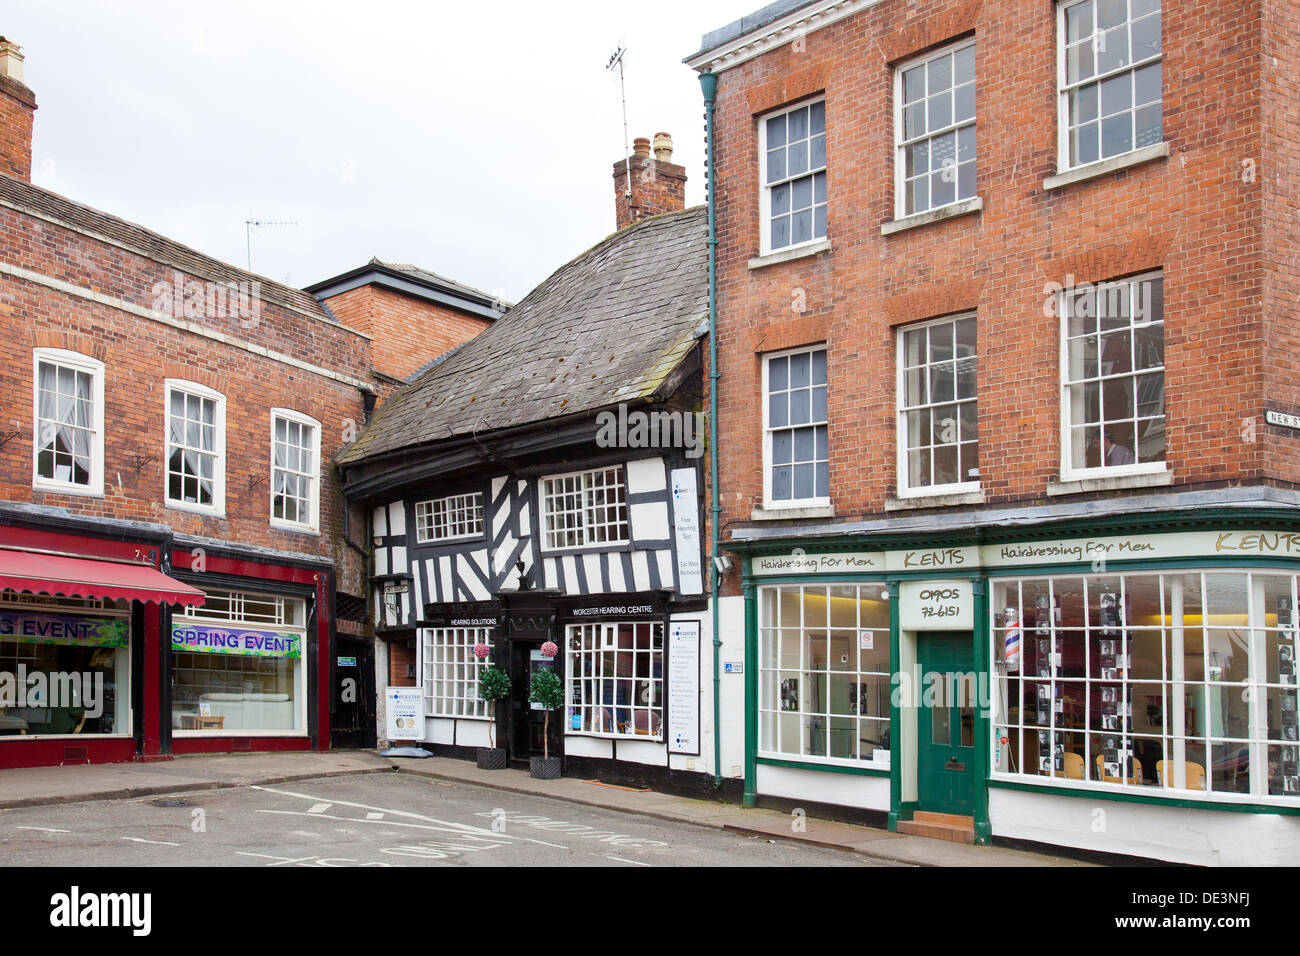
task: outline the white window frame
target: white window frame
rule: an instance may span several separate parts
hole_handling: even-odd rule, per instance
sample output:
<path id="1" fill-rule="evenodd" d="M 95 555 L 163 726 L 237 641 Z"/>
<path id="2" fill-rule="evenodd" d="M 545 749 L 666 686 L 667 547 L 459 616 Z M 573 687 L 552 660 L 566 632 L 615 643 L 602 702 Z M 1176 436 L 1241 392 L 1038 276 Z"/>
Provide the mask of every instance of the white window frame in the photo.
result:
<path id="1" fill-rule="evenodd" d="M 1070 140 L 1071 122 L 1069 98 L 1073 87 L 1068 84 L 1067 65 L 1067 9 L 1092 0 L 1057 0 L 1057 93 L 1058 172 L 1063 173 L 1078 169 L 1084 169 L 1127 156 L 1140 150 L 1158 147 L 1159 143 L 1139 147 L 1134 143 L 1128 151 L 1109 157 L 1102 157 L 1099 128 L 1098 160 L 1071 166 L 1070 157 Z M 1075 87 L 1099 82 L 1102 78 L 1134 72 L 1141 67 L 1155 63 L 1164 64 L 1163 38 L 1164 0 L 1160 0 L 1159 14 L 1162 22 L 1162 44 L 1160 53 L 1104 74 L 1096 73 L 1087 80 L 1077 83 Z M 1161 113 L 1162 123 L 1162 144 L 1164 141 L 1164 90 L 1162 65 Z M 1131 0 L 1126 0 L 1128 14 L 1131 15 Z M 1094 6 L 1094 39 L 1096 36 L 1095 11 Z"/>
<path id="2" fill-rule="evenodd" d="M 1019 736 L 1018 770 L 997 769 L 998 733 L 991 735 L 989 764 L 991 778 L 1045 788 L 1196 800 L 1208 804 L 1262 804 L 1295 807 L 1300 796 L 1268 794 L 1267 766 L 1269 748 L 1300 745 L 1272 736 L 1267 711 L 1270 690 L 1300 695 L 1297 685 L 1269 681 L 1266 663 L 1260 657 L 1262 639 L 1267 632 L 1295 633 L 1296 626 L 1271 625 L 1255 577 L 1291 578 L 1291 609 L 1295 615 L 1295 569 L 1218 566 L 1063 574 L 1024 569 L 990 578 L 989 637 L 994 710 L 990 717 L 994 728 L 1014 730 Z M 1058 621 L 1059 603 L 1049 615 L 1045 634 L 1034 621 L 998 622 L 998 606 L 1010 600 L 1005 591 L 997 602 L 1000 587 L 1019 588 L 1027 583 L 1050 582 L 1052 589 L 1062 582 L 1086 581 L 1089 593 L 1097 582 L 1120 581 L 1120 621 L 1115 627 L 1121 665 L 1115 678 L 1094 677 L 1086 659 L 1083 676 L 1061 676 L 1059 632 L 1085 633 L 1085 652 L 1090 658 L 1093 628 L 1063 627 Z M 1180 629 L 1165 602 L 1165 577 L 1200 577 L 1202 610 L 1209 606 L 1204 582 L 1212 576 L 1248 576 L 1247 623 L 1209 628 L 1244 631 L 1249 637 L 1244 649 L 1249 676 L 1243 683 L 1212 680 L 1210 640 L 1202 643 L 1203 677 L 1185 678 L 1170 653 L 1170 633 Z M 1113 783 L 1097 779 L 1091 739 L 1113 732 L 1127 741 L 1144 738 L 1173 745 L 1164 758 L 1175 779 L 1139 785 L 1121 780 Z M 1245 738 L 1207 732 L 1189 735 L 1177 727 L 1175 699 L 1191 690 L 1216 688 L 1240 695 L 1248 710 L 1249 733 Z M 1122 688 L 1126 694 L 1147 693 L 1141 688 L 1161 686 L 1164 699 L 1161 733 L 1139 732 L 1127 727 L 1101 732 L 1092 727 L 1091 687 L 1106 684 Z M 1056 738 L 1067 735 L 1085 738 L 1085 779 L 1027 772 L 1029 732 L 1046 729 Z M 1026 721 L 1026 685 L 1085 687 L 1084 727 L 1058 729 L 1054 707 L 1047 727 Z M 1213 790 L 1212 747 L 1236 744 L 1251 753 L 1250 786 L 1247 792 Z M 1162 617 L 1172 622 L 1158 627 L 1126 622 L 1124 614 L 1129 579 L 1160 577 Z M 1161 631 L 1162 672 L 1159 678 L 1132 676 L 1132 632 Z M 1205 745 L 1205 790 L 1186 788 L 1186 771 L 1188 762 L 1183 749 L 1188 742 Z M 1028 675 L 1026 663 L 1029 642 L 1042 637 L 1050 638 L 1053 661 L 1046 676 Z M 1020 669 L 1008 672 L 1002 651 L 1008 626 L 1019 627 Z M 1019 724 L 1011 724 L 1007 689 L 1013 679 L 1022 687 Z M 1125 759 L 1138 760 L 1126 747 Z"/>
<path id="3" fill-rule="evenodd" d="M 307 643 L 309 611 L 307 599 L 289 596 L 228 589 L 208 590 L 209 596 L 220 594 L 228 600 L 228 613 L 220 613 L 209 607 L 190 607 L 174 617 L 174 622 L 183 623 L 188 620 L 197 623 L 211 622 L 262 629 L 274 628 L 278 631 L 291 631 L 299 637 L 300 657 L 293 660 L 293 679 L 295 722 L 299 725 L 293 728 L 205 729 L 172 729 L 173 736 L 192 737 L 304 737 L 308 735 L 307 667 L 308 663 Z M 273 612 L 268 616 L 246 610 L 248 598 L 271 605 Z M 230 657 L 235 655 L 214 654 L 213 657 Z M 204 653 L 180 651 L 179 653 Z"/>
<path id="4" fill-rule="evenodd" d="M 617 621 L 599 620 L 567 625 L 565 629 L 566 664 L 565 683 L 565 735 L 634 740 L 663 744 L 666 732 L 667 686 L 665 679 L 667 655 L 666 628 L 663 621 Z M 627 711 L 634 729 L 636 712 L 646 714 L 648 734 L 616 730 L 572 730 L 569 710 L 580 706 L 592 711 L 596 709 L 613 711 L 610 717 L 616 729 L 619 710 Z M 651 703 L 645 704 L 635 701 L 624 702 L 588 701 L 578 704 L 581 686 L 584 682 L 600 684 L 603 697 L 604 682 L 615 683 L 615 698 L 619 680 L 636 685 L 645 681 L 651 685 Z M 646 655 L 651 664 L 651 677 L 607 675 L 603 672 L 604 656 L 608 654 Z M 634 642 L 637 627 L 649 627 L 651 644 L 647 649 L 618 647 L 619 628 L 625 626 L 633 627 Z M 583 630 L 599 630 L 602 634 L 601 650 L 574 649 L 573 644 Z M 600 675 L 587 675 L 582 667 L 583 657 L 601 662 L 602 668 Z M 653 676 L 653 664 L 656 654 L 659 659 L 659 677 Z M 654 732 L 654 717 L 659 720 L 658 733 Z M 653 646 L 657 630 L 659 641 L 658 650 Z M 656 685 L 658 689 L 658 705 L 654 705 Z M 614 639 L 613 646 L 606 642 L 611 633 Z"/>
<path id="5" fill-rule="evenodd" d="M 775 501 L 772 496 L 772 428 L 770 422 L 769 383 L 770 360 L 805 353 L 825 352 L 827 359 L 827 419 L 822 422 L 811 422 L 805 426 L 794 426 L 812 428 L 823 426 L 827 428 L 827 454 L 828 474 L 831 457 L 829 426 L 830 380 L 829 348 L 828 343 L 823 342 L 818 344 L 771 352 L 762 354 L 761 396 L 762 410 L 763 488 L 764 510 L 774 510 L 828 507 L 831 503 L 829 476 L 827 496 Z M 791 426 L 781 426 L 783 431 Z"/>
<path id="6" fill-rule="evenodd" d="M 36 490 L 68 494 L 102 496 L 104 491 L 104 453 L 105 431 L 104 419 L 105 385 L 105 364 L 95 359 L 70 350 L 54 348 L 36 348 L 33 353 L 33 406 L 32 487 Z M 39 369 L 42 362 L 65 367 L 91 375 L 92 380 L 94 429 L 90 453 L 91 462 L 89 483 L 83 485 L 44 477 L 39 474 L 39 459 L 41 450 L 40 385 Z"/>
<path id="7" fill-rule="evenodd" d="M 551 553 L 567 551 L 616 549 L 631 543 L 631 507 L 628 501 L 628 487 L 627 468 L 622 462 L 605 466 L 543 476 L 538 481 L 538 496 L 541 522 L 540 526 L 542 551 Z M 624 525 L 625 534 L 621 538 L 592 542 L 591 537 L 591 525 L 587 519 L 587 512 L 591 505 L 587 500 L 588 488 L 584 480 L 589 476 L 610 470 L 619 470 L 623 491 Z M 550 543 L 552 511 L 549 506 L 548 483 L 570 478 L 584 478 L 581 532 L 583 539 L 582 543 L 574 545 L 554 545 Z"/>
<path id="8" fill-rule="evenodd" d="M 163 494 L 166 507 L 178 510 L 191 511 L 212 516 L 224 516 L 225 510 L 226 428 L 226 399 L 223 394 L 212 389 L 191 381 L 176 379 L 164 379 Z M 212 505 L 206 505 L 170 497 L 171 421 L 171 399 L 173 391 L 212 401 L 214 405 L 214 451 Z"/>
<path id="9" fill-rule="evenodd" d="M 484 495 L 481 491 L 416 501 L 415 506 L 416 543 L 433 543 L 481 539 L 484 535 L 485 523 Z M 463 510 L 467 507 L 477 513 L 477 531 L 455 534 L 439 533 L 439 523 L 435 505 L 443 505 L 443 523 L 453 525 L 462 520 L 451 517 L 453 508 Z"/>
<path id="10" fill-rule="evenodd" d="M 904 103 L 903 76 L 905 72 L 944 57 L 951 56 L 965 48 L 976 48 L 976 39 L 968 38 L 900 64 L 894 70 L 895 209 L 896 221 L 947 209 L 962 203 L 971 202 L 979 198 L 978 181 L 979 156 L 978 133 L 978 73 L 975 80 L 976 112 L 971 118 L 953 123 L 934 132 L 928 132 L 909 141 L 904 136 Z M 954 184 L 954 200 L 940 205 L 929 204 L 926 209 L 908 212 L 906 206 L 907 193 L 906 152 L 909 146 L 924 141 L 928 142 L 948 132 L 956 133 L 968 127 L 976 128 L 977 132 L 975 165 L 976 173 L 976 188 L 973 195 L 966 197 L 957 196 L 958 184 Z M 956 157 L 958 153 L 955 144 L 953 170 L 957 169 Z"/>
<path id="11" fill-rule="evenodd" d="M 828 588 L 843 587 L 858 588 L 859 602 L 871 590 L 887 591 L 886 581 L 843 581 L 820 580 L 780 585 L 761 585 L 758 589 L 758 659 L 756 666 L 758 686 L 756 752 L 762 757 L 810 764 L 888 770 L 888 765 L 865 759 L 861 752 L 862 736 L 855 734 L 859 755 L 851 758 L 831 755 L 807 754 L 801 728 L 798 748 L 782 747 L 781 715 L 825 718 L 829 724 L 830 718 L 853 719 L 856 724 L 866 723 L 891 734 L 895 732 L 889 714 L 883 717 L 829 713 L 829 699 L 816 713 L 808 709 L 808 687 L 818 675 L 853 677 L 859 685 L 869 678 L 876 678 L 888 683 L 891 676 L 888 670 L 890 633 L 888 626 L 865 624 L 859 612 L 855 635 L 856 667 L 839 670 L 816 670 L 806 667 L 809 631 L 823 639 L 833 630 L 848 630 L 819 624 L 806 623 L 806 599 L 810 592 L 828 594 Z M 781 592 L 800 592 L 800 621 L 796 624 L 784 624 L 765 618 L 773 594 L 779 603 Z M 799 682 L 798 709 L 783 710 L 780 703 L 781 673 L 795 673 Z M 861 635 L 873 635 L 873 649 L 884 649 L 884 668 L 878 671 L 863 669 Z M 774 639 L 798 641 L 800 660 L 797 667 L 783 666 L 778 647 L 769 650 Z"/>
<path id="12" fill-rule="evenodd" d="M 1168 445 L 1167 364 L 1159 368 L 1166 390 L 1166 400 L 1164 416 L 1166 427 L 1165 460 L 1157 462 L 1137 462 L 1126 465 L 1100 465 L 1096 467 L 1074 467 L 1070 390 L 1069 320 L 1068 301 L 1079 287 L 1074 286 L 1057 293 L 1057 313 L 1060 326 L 1059 343 L 1061 481 L 1077 481 L 1105 477 L 1161 474 L 1168 470 Z M 1093 284 L 1092 288 L 1099 291 L 1120 284 L 1132 284 L 1155 278 L 1164 278 L 1162 269 Z M 1156 369 L 1145 369 L 1140 373 L 1132 369 L 1127 375 L 1135 379 L 1141 374 L 1153 374 Z M 1161 328 L 1166 325 L 1162 298 Z M 1168 343 L 1165 339 L 1166 363 Z M 1136 416 L 1136 392 L 1134 412 Z"/>
<path id="13" fill-rule="evenodd" d="M 923 497 L 966 493 L 980 490 L 981 479 L 938 485 L 911 487 L 909 483 L 910 470 L 908 457 L 910 449 L 908 441 L 907 412 L 914 407 L 906 405 L 906 356 L 904 342 L 906 333 L 933 326 L 951 325 L 964 320 L 973 320 L 978 324 L 977 313 L 973 311 L 899 326 L 896 331 L 896 429 L 896 446 L 898 477 L 897 487 L 899 498 Z M 976 397 L 971 401 L 956 398 L 956 381 L 954 381 L 954 400 L 943 404 L 959 406 L 970 401 L 975 402 L 978 429 L 979 387 L 979 355 L 977 346 L 975 358 L 976 366 Z M 931 407 L 935 404 L 929 394 L 927 385 L 927 401 L 924 407 Z M 928 383 L 928 370 L 934 363 L 930 363 L 927 356 L 926 367 Z"/>
<path id="14" fill-rule="evenodd" d="M 272 528 L 316 533 L 319 529 L 319 510 L 321 490 L 321 470 L 320 466 L 322 433 L 320 422 L 305 414 L 289 409 L 276 407 L 270 410 L 270 458 L 269 463 L 270 487 L 268 493 L 269 519 Z M 293 522 L 275 517 L 275 472 L 277 467 L 275 461 L 276 423 L 278 418 L 313 428 L 313 444 L 311 456 L 313 470 L 309 476 L 312 480 L 309 506 L 310 522 Z"/>
<path id="15" fill-rule="evenodd" d="M 478 693 L 479 678 L 492 661 L 476 658 L 472 651 L 477 644 L 493 645 L 494 627 L 430 627 L 422 628 L 419 645 L 420 661 L 420 685 L 424 716 L 429 717 L 465 719 L 487 721 L 493 719 L 488 704 Z M 445 639 L 440 645 L 445 655 L 450 651 L 458 652 L 441 660 L 434 659 L 435 633 Z M 435 687 L 449 685 L 460 693 L 433 694 Z"/>
<path id="16" fill-rule="evenodd" d="M 758 146 L 760 255 L 779 254 L 825 242 L 829 237 L 829 148 L 825 165 L 813 167 L 795 177 L 786 177 L 771 185 L 767 184 L 767 121 L 778 116 L 819 103 L 826 104 L 826 99 L 824 95 L 814 97 L 770 111 L 758 117 Z M 771 193 L 773 188 L 806 177 L 810 177 L 819 172 L 826 174 L 827 192 L 827 233 L 799 243 L 791 243 L 775 250 L 771 245 Z M 816 203 L 814 182 L 813 219 L 815 231 L 817 201 Z M 829 147 L 829 134 L 827 133 L 827 143 Z"/>

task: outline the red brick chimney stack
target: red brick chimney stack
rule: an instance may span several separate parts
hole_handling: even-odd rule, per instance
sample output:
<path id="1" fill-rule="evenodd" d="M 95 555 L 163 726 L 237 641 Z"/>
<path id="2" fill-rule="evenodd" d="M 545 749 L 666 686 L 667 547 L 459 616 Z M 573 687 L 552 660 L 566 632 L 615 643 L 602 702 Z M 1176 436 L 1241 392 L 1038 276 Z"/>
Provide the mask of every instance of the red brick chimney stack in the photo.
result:
<path id="1" fill-rule="evenodd" d="M 621 160 L 613 165 L 613 176 L 615 189 L 617 229 L 621 229 L 642 219 L 665 213 L 679 211 L 685 208 L 685 185 L 687 178 L 685 168 L 672 162 L 673 144 L 671 136 L 660 131 L 652 139 L 640 137 L 634 140 L 629 192 L 628 160 Z"/>
<path id="2" fill-rule="evenodd" d="M 0 173 L 30 181 L 31 171 L 33 119 L 37 106 L 34 94 L 24 83 L 23 68 L 23 56 L 20 46 L 0 36 Z"/>

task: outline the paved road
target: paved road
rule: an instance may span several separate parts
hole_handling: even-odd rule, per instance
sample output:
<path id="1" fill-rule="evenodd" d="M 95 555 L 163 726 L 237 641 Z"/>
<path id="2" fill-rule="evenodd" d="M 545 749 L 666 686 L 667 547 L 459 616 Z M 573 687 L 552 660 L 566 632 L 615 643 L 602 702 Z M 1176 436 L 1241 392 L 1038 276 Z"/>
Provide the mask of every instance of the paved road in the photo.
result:
<path id="1" fill-rule="evenodd" d="M 765 839 L 547 799 L 404 775 L 372 774 L 300 781 L 272 787 L 251 787 L 129 800 L 91 802 L 0 811 L 0 865 L 353 867 L 466 866 L 863 866 L 876 864 L 849 853 Z"/>

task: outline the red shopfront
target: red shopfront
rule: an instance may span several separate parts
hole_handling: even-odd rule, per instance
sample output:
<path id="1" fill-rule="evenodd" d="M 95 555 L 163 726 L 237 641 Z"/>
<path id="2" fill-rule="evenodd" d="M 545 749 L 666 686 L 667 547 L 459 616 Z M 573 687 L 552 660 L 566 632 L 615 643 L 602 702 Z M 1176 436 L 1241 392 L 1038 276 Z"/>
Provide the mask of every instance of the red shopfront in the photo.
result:
<path id="1" fill-rule="evenodd" d="M 232 546 L 182 547 L 166 528 L 105 522 L 77 522 L 90 530 L 0 524 L 0 768 L 172 759 L 175 754 L 302 750 L 329 748 L 332 572 L 329 566 L 242 556 Z"/>

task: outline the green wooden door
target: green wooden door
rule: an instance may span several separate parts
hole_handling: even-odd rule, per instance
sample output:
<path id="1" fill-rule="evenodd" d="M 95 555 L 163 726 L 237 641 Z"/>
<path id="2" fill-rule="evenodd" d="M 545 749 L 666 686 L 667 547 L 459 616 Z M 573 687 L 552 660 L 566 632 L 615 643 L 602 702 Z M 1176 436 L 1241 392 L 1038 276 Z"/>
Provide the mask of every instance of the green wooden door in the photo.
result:
<path id="1" fill-rule="evenodd" d="M 969 632 L 918 633 L 918 662 L 922 678 L 921 706 L 918 712 L 918 809 L 968 816 L 974 814 L 976 794 L 975 763 L 975 707 L 978 701 L 974 676 L 972 636 Z"/>

